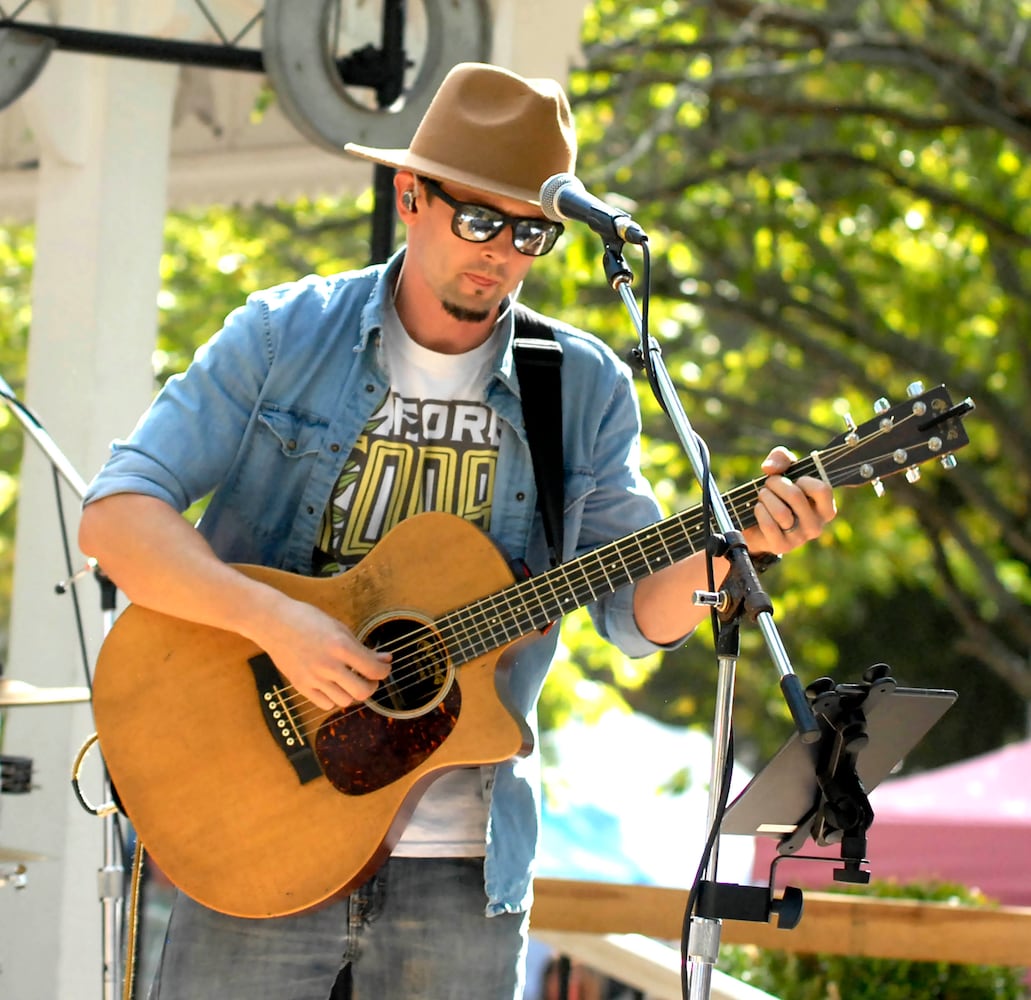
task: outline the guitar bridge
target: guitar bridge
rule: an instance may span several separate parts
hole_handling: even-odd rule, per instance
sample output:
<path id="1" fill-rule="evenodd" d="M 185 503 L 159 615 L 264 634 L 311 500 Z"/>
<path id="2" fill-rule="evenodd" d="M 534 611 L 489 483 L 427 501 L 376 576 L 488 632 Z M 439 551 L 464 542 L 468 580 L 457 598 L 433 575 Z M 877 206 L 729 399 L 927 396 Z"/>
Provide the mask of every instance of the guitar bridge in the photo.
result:
<path id="1" fill-rule="evenodd" d="M 263 652 L 248 659 L 254 675 L 263 716 L 272 737 L 294 770 L 302 785 L 324 775 L 313 750 L 306 740 L 304 734 L 283 694 L 282 679 L 271 658 Z"/>

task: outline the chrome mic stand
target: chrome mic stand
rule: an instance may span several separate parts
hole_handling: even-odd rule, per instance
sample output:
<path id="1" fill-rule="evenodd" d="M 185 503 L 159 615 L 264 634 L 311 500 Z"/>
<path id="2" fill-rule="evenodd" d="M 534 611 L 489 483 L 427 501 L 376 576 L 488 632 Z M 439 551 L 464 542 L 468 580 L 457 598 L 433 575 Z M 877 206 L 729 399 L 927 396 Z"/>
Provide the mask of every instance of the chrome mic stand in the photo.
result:
<path id="1" fill-rule="evenodd" d="M 103 1000 L 116 1000 L 122 979 L 122 957 L 124 917 L 124 888 L 125 870 L 122 862 L 123 854 L 115 820 L 116 808 L 113 804 L 113 791 L 105 768 L 103 779 L 105 805 L 95 808 L 88 806 L 79 795 L 80 802 L 90 813 L 104 818 L 103 868 L 98 871 L 98 891 L 103 913 Z M 82 500 L 86 494 L 87 484 L 64 455 L 36 417 L 17 397 L 5 379 L 0 374 L 0 397 L 52 464 L 53 468 Z M 103 634 L 107 635 L 113 623 L 115 611 L 114 587 L 107 578 L 96 572 L 102 591 L 102 612 Z M 56 586 L 57 593 L 63 593 L 86 573 L 97 571 L 92 559 L 85 568 Z"/>
<path id="2" fill-rule="evenodd" d="M 773 622 L 771 603 L 759 585 L 755 567 L 717 487 L 698 438 L 690 424 L 662 358 L 660 348 L 647 330 L 630 285 L 634 277 L 622 256 L 623 240 L 605 239 L 604 269 L 610 285 L 620 296 L 639 336 L 638 352 L 656 397 L 672 422 L 705 494 L 710 498 L 713 519 L 721 535 L 715 535 L 712 555 L 726 555 L 732 566 L 723 590 L 719 594 L 695 593 L 695 604 L 717 607 L 726 623 L 717 642 L 718 672 L 707 821 L 710 841 L 704 867 L 704 885 L 716 885 L 718 826 L 723 808 L 721 793 L 729 776 L 733 700 L 737 661 L 739 657 L 738 620 L 743 611 L 758 624 L 780 676 L 780 686 L 802 742 L 817 742 L 822 732 Z M 721 923 L 719 916 L 692 914 L 685 970 L 691 1000 L 704 1000 L 711 995 L 712 971 L 718 957 Z M 646 239 L 641 244 L 647 266 L 649 249 Z"/>

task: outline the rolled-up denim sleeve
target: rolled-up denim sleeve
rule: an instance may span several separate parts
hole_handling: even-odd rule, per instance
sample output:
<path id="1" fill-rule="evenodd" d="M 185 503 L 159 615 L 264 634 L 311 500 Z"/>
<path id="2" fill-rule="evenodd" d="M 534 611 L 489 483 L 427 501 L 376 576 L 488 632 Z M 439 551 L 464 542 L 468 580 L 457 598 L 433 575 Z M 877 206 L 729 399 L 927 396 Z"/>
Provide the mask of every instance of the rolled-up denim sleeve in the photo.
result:
<path id="1" fill-rule="evenodd" d="M 136 493 L 159 498 L 181 512 L 213 490 L 234 462 L 271 363 L 272 347 L 267 311 L 261 300 L 254 297 L 227 317 L 224 327 L 198 350 L 186 372 L 169 379 L 127 438 L 113 441 L 110 457 L 87 488 L 84 504 L 118 493 Z"/>
<path id="2" fill-rule="evenodd" d="M 640 469 L 640 441 L 641 421 L 637 398 L 629 375 L 622 368 L 612 387 L 611 397 L 598 426 L 594 455 L 595 488 L 587 498 L 578 541 L 579 552 L 585 552 L 658 521 L 662 513 L 652 490 Z M 641 632 L 634 615 L 633 604 L 636 586 L 632 584 L 600 599 L 588 608 L 598 632 L 628 656 L 639 657 L 681 645 L 688 636 L 664 645 L 654 643 Z"/>

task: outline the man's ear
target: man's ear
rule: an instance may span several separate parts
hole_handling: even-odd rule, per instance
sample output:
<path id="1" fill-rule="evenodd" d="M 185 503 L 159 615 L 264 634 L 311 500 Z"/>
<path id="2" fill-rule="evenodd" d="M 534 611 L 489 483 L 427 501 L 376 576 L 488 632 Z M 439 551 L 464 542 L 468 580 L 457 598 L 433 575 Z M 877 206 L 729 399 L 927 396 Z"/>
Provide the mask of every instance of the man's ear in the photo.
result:
<path id="1" fill-rule="evenodd" d="M 399 203 L 399 209 L 402 215 L 415 213 L 418 209 L 417 204 L 418 186 L 415 174 L 409 171 L 398 171 L 395 175 L 393 180 Z"/>

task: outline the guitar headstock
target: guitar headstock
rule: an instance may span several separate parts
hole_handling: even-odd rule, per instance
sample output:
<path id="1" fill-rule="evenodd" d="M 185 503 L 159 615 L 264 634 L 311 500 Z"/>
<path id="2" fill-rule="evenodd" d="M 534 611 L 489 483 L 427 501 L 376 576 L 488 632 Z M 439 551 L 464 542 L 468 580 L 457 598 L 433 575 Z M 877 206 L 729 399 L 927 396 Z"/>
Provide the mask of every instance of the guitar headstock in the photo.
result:
<path id="1" fill-rule="evenodd" d="M 970 397 L 954 405 L 944 385 L 925 391 L 919 382 L 909 386 L 909 399 L 892 407 L 885 399 L 874 404 L 876 416 L 857 426 L 846 416 L 847 431 L 830 442 L 827 448 L 810 456 L 819 474 L 834 486 L 851 486 L 872 485 L 878 495 L 884 491 L 880 479 L 903 472 L 911 483 L 920 478 L 919 465 L 936 458 L 948 469 L 957 464 L 953 453 L 969 443 L 961 418 L 975 408 Z"/>

